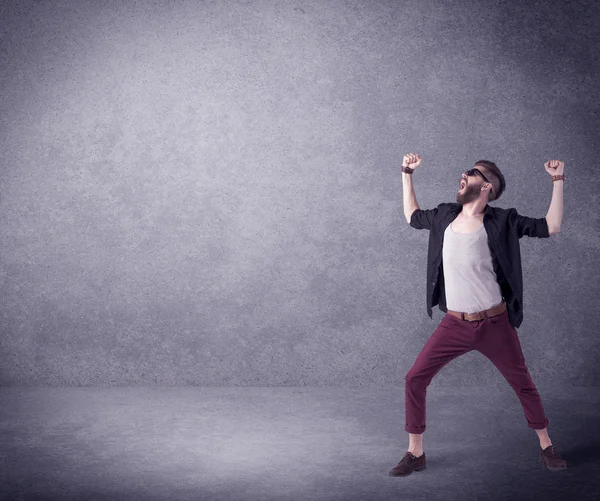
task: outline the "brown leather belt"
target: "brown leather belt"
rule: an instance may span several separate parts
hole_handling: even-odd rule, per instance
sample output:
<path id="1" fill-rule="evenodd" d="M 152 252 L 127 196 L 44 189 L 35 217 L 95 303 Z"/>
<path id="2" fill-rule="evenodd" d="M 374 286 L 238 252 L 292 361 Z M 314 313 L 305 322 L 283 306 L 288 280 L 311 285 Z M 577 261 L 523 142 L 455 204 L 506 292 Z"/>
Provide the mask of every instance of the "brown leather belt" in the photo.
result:
<path id="1" fill-rule="evenodd" d="M 482 320 L 486 317 L 491 317 L 496 316 L 504 312 L 507 308 L 505 301 L 503 300 L 500 304 L 489 309 L 481 311 L 470 313 L 459 312 L 447 309 L 447 313 L 451 314 L 456 317 L 462 320 L 473 321 Z"/>

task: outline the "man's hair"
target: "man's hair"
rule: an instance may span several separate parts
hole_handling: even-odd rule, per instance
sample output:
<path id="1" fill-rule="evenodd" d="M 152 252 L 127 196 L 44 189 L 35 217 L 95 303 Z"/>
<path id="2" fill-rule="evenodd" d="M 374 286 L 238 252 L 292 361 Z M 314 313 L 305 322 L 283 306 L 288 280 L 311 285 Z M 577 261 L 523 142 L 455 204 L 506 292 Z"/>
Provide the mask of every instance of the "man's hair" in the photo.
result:
<path id="1" fill-rule="evenodd" d="M 482 166 L 487 169 L 484 174 L 488 177 L 493 187 L 492 191 L 489 197 L 489 201 L 493 201 L 498 200 L 504 191 L 506 186 L 505 179 L 503 175 L 500 170 L 495 163 L 487 160 L 480 160 L 475 163 L 475 166 Z M 488 171 L 492 176 L 487 176 Z"/>

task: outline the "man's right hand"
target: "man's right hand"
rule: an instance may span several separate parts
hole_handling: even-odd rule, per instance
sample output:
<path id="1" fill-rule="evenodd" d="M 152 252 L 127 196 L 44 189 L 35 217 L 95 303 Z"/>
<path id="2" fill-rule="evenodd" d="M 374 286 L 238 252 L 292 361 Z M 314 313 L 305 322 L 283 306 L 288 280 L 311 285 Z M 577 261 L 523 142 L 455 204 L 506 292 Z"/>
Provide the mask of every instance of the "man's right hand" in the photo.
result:
<path id="1" fill-rule="evenodd" d="M 404 167 L 408 167 L 414 170 L 415 169 L 420 165 L 422 160 L 420 156 L 417 154 L 412 154 L 410 153 L 405 155 L 404 154 L 402 166 Z"/>

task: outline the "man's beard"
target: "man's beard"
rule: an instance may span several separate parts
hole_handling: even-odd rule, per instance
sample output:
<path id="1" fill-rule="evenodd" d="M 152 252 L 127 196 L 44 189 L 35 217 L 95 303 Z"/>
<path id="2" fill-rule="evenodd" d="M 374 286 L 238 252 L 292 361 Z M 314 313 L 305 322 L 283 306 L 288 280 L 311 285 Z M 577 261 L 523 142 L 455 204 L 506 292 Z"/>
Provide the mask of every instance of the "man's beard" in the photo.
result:
<path id="1" fill-rule="evenodd" d="M 457 192 L 457 202 L 461 205 L 474 201 L 477 198 L 474 191 L 469 189 L 468 185 L 464 190 Z"/>

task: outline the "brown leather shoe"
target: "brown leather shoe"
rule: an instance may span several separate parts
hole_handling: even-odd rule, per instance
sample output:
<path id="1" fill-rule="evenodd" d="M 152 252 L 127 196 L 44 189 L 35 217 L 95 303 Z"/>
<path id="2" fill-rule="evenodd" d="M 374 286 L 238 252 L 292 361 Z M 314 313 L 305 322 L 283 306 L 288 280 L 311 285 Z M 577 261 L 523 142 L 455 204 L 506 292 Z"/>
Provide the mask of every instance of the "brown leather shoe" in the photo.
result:
<path id="1" fill-rule="evenodd" d="M 558 471 L 567 469 L 566 461 L 562 459 L 552 444 L 545 449 L 540 449 L 540 461 L 545 464 L 547 468 L 553 471 Z"/>
<path id="2" fill-rule="evenodd" d="M 420 471 L 426 469 L 426 458 L 424 453 L 418 458 L 414 456 L 411 452 L 407 451 L 404 456 L 402 460 L 389 472 L 389 476 L 405 476 L 409 475 L 414 471 Z"/>

